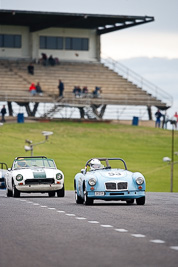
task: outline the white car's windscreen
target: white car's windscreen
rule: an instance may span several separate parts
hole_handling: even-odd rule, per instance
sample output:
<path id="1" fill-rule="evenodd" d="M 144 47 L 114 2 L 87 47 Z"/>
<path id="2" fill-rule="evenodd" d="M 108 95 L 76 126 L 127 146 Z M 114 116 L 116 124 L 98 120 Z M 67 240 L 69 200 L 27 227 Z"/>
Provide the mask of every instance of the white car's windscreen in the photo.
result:
<path id="1" fill-rule="evenodd" d="M 37 167 L 44 168 L 56 168 L 56 166 L 53 160 L 52 159 L 40 158 L 18 158 L 18 159 L 14 161 L 13 167 L 14 169 L 25 168 Z"/>

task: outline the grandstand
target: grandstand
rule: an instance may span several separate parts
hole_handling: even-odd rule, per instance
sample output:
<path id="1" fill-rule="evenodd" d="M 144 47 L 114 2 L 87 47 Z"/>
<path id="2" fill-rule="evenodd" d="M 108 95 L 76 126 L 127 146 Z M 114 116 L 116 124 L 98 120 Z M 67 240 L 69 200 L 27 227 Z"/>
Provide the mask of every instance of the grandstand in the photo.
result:
<path id="1" fill-rule="evenodd" d="M 102 119 L 106 105 L 121 105 L 148 106 L 146 107 L 156 106 L 163 109 L 167 107 L 167 103 L 163 102 L 142 89 L 107 67 L 103 64 L 99 63 L 69 62 L 62 62 L 58 65 L 54 66 L 44 66 L 39 64 L 35 64 L 35 74 L 31 75 L 27 73 L 27 68 L 28 62 L 22 60 L 14 61 L 0 60 L 0 77 L 1 81 L 0 92 L 0 101 L 5 101 L 9 103 L 15 102 L 26 107 L 27 113 L 30 116 L 35 115 L 34 111 L 29 111 L 29 103 L 34 102 L 38 105 L 38 103 L 53 103 L 53 108 L 44 113 L 42 116 L 47 117 L 52 117 L 57 112 L 59 107 L 69 106 L 78 107 L 81 112 L 81 117 Z M 32 82 L 37 83 L 39 81 L 44 92 L 43 96 L 31 96 L 28 90 L 29 87 Z M 74 86 L 79 85 L 80 87 L 87 86 L 90 93 L 85 97 L 76 98 L 72 92 Z M 62 79 L 65 85 L 64 98 L 59 99 L 58 84 L 58 79 Z M 102 93 L 99 98 L 92 98 L 92 92 L 96 85 L 102 88 Z M 98 114 L 97 107 L 102 107 L 102 112 Z M 92 106 L 92 111 L 88 108 Z"/>
<path id="2" fill-rule="evenodd" d="M 0 101 L 8 104 L 9 115 L 13 115 L 13 102 L 26 108 L 27 115 L 35 117 L 40 103 L 50 103 L 50 108 L 41 112 L 41 117 L 46 118 L 52 118 L 58 113 L 59 109 L 66 107 L 73 107 L 78 108 L 81 118 L 90 119 L 102 119 L 107 106 L 147 106 L 148 118 L 152 120 L 151 109 L 152 105 L 164 110 L 168 108 L 171 104 L 171 97 L 159 94 L 159 97 L 143 87 L 143 82 L 140 86 L 137 81 L 135 82 L 124 76 L 120 69 L 116 70 L 100 58 L 100 35 L 110 32 L 154 21 L 153 17 L 120 16 L 81 14 L 73 14 L 21 11 L 0 10 L 0 47 L 2 48 L 0 52 Z M 60 60 L 60 64 L 53 66 L 45 66 L 38 64 L 40 56 L 43 51 L 48 52 L 48 56 L 54 53 Z M 43 96 L 31 96 L 28 90 L 31 82 L 35 83 L 40 82 L 42 88 L 44 92 Z M 72 93 L 74 86 L 88 87 L 89 93 L 86 97 L 75 97 Z M 61 79 L 65 85 L 64 98 L 59 98 L 59 93 L 57 88 L 59 79 Z M 97 98 L 92 97 L 92 92 L 96 86 L 102 87 L 102 94 Z M 35 67 L 35 74 L 31 75 L 27 73 L 27 67 L 30 62 L 33 62 Z M 33 102 L 33 108 L 30 107 Z"/>

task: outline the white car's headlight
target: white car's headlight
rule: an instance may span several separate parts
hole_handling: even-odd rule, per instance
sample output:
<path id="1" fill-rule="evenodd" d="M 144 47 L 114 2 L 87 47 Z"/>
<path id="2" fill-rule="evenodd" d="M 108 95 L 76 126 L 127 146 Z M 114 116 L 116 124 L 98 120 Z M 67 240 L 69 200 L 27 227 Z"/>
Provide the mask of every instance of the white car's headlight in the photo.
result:
<path id="1" fill-rule="evenodd" d="M 138 177 L 136 180 L 136 182 L 138 185 L 142 185 L 144 182 L 144 178 L 142 177 Z"/>
<path id="2" fill-rule="evenodd" d="M 57 173 L 56 175 L 56 179 L 59 180 L 63 179 L 62 178 L 62 174 L 61 173 Z"/>
<path id="3" fill-rule="evenodd" d="M 96 183 L 96 179 L 94 178 L 90 178 L 88 182 L 90 186 L 94 186 Z"/>
<path id="4" fill-rule="evenodd" d="M 22 181 L 23 180 L 23 176 L 20 174 L 19 173 L 16 177 L 17 182 L 18 181 Z"/>

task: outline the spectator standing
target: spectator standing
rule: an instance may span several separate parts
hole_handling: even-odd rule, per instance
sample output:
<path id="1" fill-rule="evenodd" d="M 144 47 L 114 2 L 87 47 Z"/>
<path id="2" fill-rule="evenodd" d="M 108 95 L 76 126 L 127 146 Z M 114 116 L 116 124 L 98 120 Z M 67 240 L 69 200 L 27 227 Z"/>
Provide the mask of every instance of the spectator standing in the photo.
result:
<path id="1" fill-rule="evenodd" d="M 48 59 L 49 65 L 54 66 L 56 64 L 55 60 L 51 54 L 50 57 Z"/>
<path id="2" fill-rule="evenodd" d="M 175 126 L 177 129 L 178 120 L 178 116 L 177 112 L 175 112 L 174 117 L 176 118 L 176 122 Z"/>
<path id="3" fill-rule="evenodd" d="M 42 91 L 39 81 L 36 85 L 36 93 L 40 95 L 41 97 L 43 94 L 43 89 Z"/>
<path id="4" fill-rule="evenodd" d="M 161 120 L 160 120 L 163 115 L 162 114 L 159 109 L 158 109 L 156 113 L 155 114 L 156 118 L 155 127 L 159 127 L 160 129 L 160 126 Z"/>
<path id="5" fill-rule="evenodd" d="M 29 88 L 29 90 L 32 96 L 36 95 L 36 87 L 34 83 L 33 82 Z"/>
<path id="6" fill-rule="evenodd" d="M 59 93 L 59 97 L 63 98 L 64 86 L 64 82 L 63 84 L 62 80 L 59 80 L 59 86 L 58 84 Z"/>
<path id="7" fill-rule="evenodd" d="M 48 59 L 46 54 L 45 53 L 41 53 L 42 57 L 42 59 L 41 57 L 42 65 L 47 66 L 47 63 Z"/>
<path id="8" fill-rule="evenodd" d="M 27 68 L 29 74 L 34 75 L 34 67 L 32 63 L 30 63 Z"/>
<path id="9" fill-rule="evenodd" d="M 2 118 L 1 122 L 5 122 L 5 115 L 7 112 L 4 104 L 1 110 Z"/>

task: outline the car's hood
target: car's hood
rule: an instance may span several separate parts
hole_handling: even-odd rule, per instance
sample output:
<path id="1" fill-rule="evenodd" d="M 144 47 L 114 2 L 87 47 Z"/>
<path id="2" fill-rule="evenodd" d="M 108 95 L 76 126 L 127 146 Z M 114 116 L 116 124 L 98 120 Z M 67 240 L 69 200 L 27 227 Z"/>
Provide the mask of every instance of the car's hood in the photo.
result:
<path id="1" fill-rule="evenodd" d="M 53 178 L 56 173 L 60 172 L 62 172 L 56 169 L 50 169 L 44 168 L 46 169 L 42 168 L 38 167 L 39 168 L 33 167 L 35 168 L 30 168 L 15 170 L 13 171 L 13 175 L 16 176 L 18 174 L 22 174 L 24 178 Z"/>
<path id="2" fill-rule="evenodd" d="M 93 177 L 93 175 L 98 178 L 102 177 L 103 178 L 115 180 L 116 179 L 121 179 L 121 180 L 125 178 L 125 177 L 129 178 L 127 177 L 132 177 L 132 172 L 126 170 L 120 169 L 111 169 L 109 170 L 98 170 L 91 172 L 90 171 L 90 176 L 92 175 Z"/>

